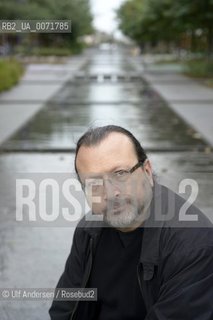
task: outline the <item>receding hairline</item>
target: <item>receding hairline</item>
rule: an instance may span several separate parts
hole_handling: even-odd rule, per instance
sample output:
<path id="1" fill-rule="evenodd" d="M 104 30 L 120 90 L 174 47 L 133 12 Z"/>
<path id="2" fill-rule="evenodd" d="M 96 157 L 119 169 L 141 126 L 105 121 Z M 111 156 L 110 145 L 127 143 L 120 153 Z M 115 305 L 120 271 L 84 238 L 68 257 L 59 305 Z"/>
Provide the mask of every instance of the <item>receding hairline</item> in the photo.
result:
<path id="1" fill-rule="evenodd" d="M 133 155 L 137 158 L 137 153 L 135 149 L 134 143 L 132 141 L 130 137 L 123 133 L 114 131 L 115 132 L 109 132 L 100 140 L 95 143 L 88 144 L 84 144 L 84 143 L 79 147 L 78 152 L 75 157 L 75 169 L 78 174 L 78 170 L 77 166 L 83 154 L 84 157 L 86 153 L 87 155 L 87 151 L 91 153 L 89 154 L 91 155 L 97 151 L 99 152 L 98 150 L 99 146 L 100 146 L 113 135 L 121 137 L 125 143 L 123 146 L 123 148 L 119 149 L 120 145 L 121 147 L 122 142 L 118 140 L 115 146 L 113 146 L 113 141 L 106 146 L 104 144 L 101 150 L 108 150 L 110 154 L 114 154 L 119 150 L 123 150 L 128 149 L 128 154 L 132 154 L 133 157 Z M 115 168 L 118 166 L 118 163 L 116 167 L 115 165 Z M 116 169 L 111 169 L 111 170 L 115 170 Z M 111 148 L 112 145 L 112 150 Z"/>
<path id="2" fill-rule="evenodd" d="M 125 139 L 130 142 L 131 146 L 132 146 L 134 151 L 136 152 L 134 144 L 130 137 L 128 136 L 124 133 L 122 132 L 113 131 L 109 132 L 106 132 L 104 136 L 100 139 L 94 142 L 95 141 L 86 141 L 82 143 L 79 147 L 78 152 L 82 147 L 89 148 L 97 147 L 98 146 L 105 142 L 110 136 L 115 135 L 117 136 L 121 136 Z M 77 154 L 76 155 L 77 157 Z"/>
<path id="3" fill-rule="evenodd" d="M 144 162 L 147 158 L 146 152 L 145 151 L 140 143 L 136 137 L 128 130 L 122 127 L 115 125 L 108 125 L 106 126 L 91 128 L 84 133 L 79 139 L 76 146 L 75 159 L 74 161 L 76 173 L 78 174 L 76 164 L 76 162 L 79 150 L 83 147 L 88 147 L 88 148 L 97 146 L 101 144 L 105 140 L 113 133 L 116 134 L 116 133 L 127 137 L 131 144 L 129 144 L 133 147 L 133 151 L 136 155 L 139 161 Z"/>

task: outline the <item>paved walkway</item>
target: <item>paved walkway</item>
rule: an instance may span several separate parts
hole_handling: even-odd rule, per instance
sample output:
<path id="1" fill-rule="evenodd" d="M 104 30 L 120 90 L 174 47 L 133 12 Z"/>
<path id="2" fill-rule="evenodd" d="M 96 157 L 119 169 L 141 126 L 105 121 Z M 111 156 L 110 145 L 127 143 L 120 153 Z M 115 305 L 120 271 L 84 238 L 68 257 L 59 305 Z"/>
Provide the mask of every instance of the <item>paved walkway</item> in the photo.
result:
<path id="1" fill-rule="evenodd" d="M 168 103 L 171 108 L 177 113 L 197 131 L 197 136 L 201 136 L 213 147 L 213 89 L 206 87 L 198 82 L 182 75 L 177 65 L 154 65 L 154 59 L 150 56 L 133 58 L 132 61 L 138 71 L 142 72 L 143 76 L 151 85 Z M 26 72 L 21 82 L 11 90 L 0 95 L 0 144 L 25 123 L 39 110 L 40 110 L 47 100 L 60 89 L 69 78 L 87 62 L 87 55 L 71 58 L 66 64 L 60 65 L 54 64 L 50 65 L 46 64 L 32 64 L 27 67 Z"/>
<path id="2" fill-rule="evenodd" d="M 141 71 L 146 81 L 168 102 L 169 106 L 197 131 L 198 138 L 200 135 L 213 147 L 213 89 L 209 88 L 194 80 L 181 74 L 181 69 L 176 65 L 172 64 L 164 65 L 165 64 L 155 65 L 153 59 L 146 55 L 144 58 L 136 58 L 135 67 L 140 60 L 141 66 Z"/>
<path id="3" fill-rule="evenodd" d="M 73 57 L 68 60 L 66 64 L 31 64 L 27 66 L 25 74 L 19 84 L 8 91 L 0 94 L 0 144 L 4 141 L 32 117 L 37 112 L 42 108 L 46 101 L 60 89 L 68 79 L 87 62 L 87 55 L 81 55 L 83 56 Z"/>

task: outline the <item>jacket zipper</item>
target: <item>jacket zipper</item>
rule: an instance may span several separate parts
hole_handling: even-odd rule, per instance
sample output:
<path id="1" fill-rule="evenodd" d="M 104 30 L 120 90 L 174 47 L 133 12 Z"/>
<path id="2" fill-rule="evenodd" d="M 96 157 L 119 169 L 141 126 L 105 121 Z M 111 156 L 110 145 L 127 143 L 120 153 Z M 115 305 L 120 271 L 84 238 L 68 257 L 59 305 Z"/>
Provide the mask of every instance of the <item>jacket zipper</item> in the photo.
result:
<path id="1" fill-rule="evenodd" d="M 86 288 L 85 287 L 88 281 L 91 271 L 93 259 L 92 250 L 93 252 L 93 239 L 91 236 L 89 245 L 90 249 L 90 262 L 89 262 L 90 264 L 88 273 L 86 278 L 83 284 L 82 283 L 82 288 Z M 79 300 L 78 300 L 75 305 L 71 316 L 70 319 L 70 320 L 74 320 L 74 316 L 76 312 L 79 302 Z"/>

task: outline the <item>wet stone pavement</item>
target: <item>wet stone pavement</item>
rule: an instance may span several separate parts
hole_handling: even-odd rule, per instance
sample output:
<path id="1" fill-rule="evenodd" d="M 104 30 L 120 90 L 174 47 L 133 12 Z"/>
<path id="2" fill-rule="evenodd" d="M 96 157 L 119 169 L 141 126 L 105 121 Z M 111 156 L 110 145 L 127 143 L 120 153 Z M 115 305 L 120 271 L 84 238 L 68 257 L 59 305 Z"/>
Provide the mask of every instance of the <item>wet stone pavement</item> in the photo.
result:
<path id="1" fill-rule="evenodd" d="M 63 270 L 65 261 L 70 249 L 75 223 L 66 222 L 66 225 L 53 224 L 40 226 L 36 224 L 22 224 L 15 221 L 16 208 L 14 186 L 16 177 L 20 174 L 27 177 L 31 174 L 65 173 L 69 176 L 73 171 L 74 150 L 77 139 L 89 126 L 111 124 L 117 124 L 125 127 L 134 133 L 147 151 L 159 180 L 177 190 L 178 184 L 182 178 L 195 179 L 199 186 L 199 192 L 196 203 L 212 220 L 213 156 L 209 150 L 208 145 L 199 134 L 191 128 L 167 106 L 166 102 L 143 80 L 143 74 L 139 74 L 124 51 L 96 51 L 89 57 L 88 64 L 71 78 L 56 95 L 52 97 L 38 113 L 6 142 L 0 146 L 0 200 L 1 204 L 0 221 L 0 280 L 1 288 L 54 288 L 59 276 Z M 47 312 L 51 301 L 0 301 L 0 320 L 12 319 L 23 320 L 49 319 Z"/>

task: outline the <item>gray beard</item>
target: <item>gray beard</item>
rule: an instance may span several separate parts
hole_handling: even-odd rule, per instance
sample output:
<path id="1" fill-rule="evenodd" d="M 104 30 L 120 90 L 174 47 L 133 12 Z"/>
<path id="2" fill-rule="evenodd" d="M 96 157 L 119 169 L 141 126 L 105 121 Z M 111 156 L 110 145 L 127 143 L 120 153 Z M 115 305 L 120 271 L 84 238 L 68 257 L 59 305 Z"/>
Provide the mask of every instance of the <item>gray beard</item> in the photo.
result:
<path id="1" fill-rule="evenodd" d="M 136 203 L 136 200 L 131 201 L 131 199 L 130 198 L 128 202 L 126 199 L 127 205 L 127 209 L 124 210 L 116 214 L 112 211 L 112 209 L 109 205 L 104 215 L 104 221 L 110 226 L 116 228 L 128 228 L 132 225 L 136 223 L 141 224 L 145 221 L 147 217 L 146 213 L 147 213 L 150 206 L 153 195 L 151 184 L 150 185 L 149 181 L 144 181 L 144 189 L 143 200 L 141 204 Z M 121 199 L 121 203 L 125 203 L 125 199 Z"/>

